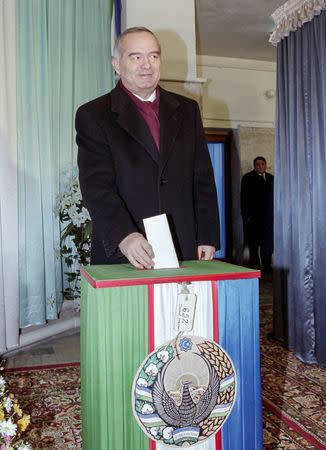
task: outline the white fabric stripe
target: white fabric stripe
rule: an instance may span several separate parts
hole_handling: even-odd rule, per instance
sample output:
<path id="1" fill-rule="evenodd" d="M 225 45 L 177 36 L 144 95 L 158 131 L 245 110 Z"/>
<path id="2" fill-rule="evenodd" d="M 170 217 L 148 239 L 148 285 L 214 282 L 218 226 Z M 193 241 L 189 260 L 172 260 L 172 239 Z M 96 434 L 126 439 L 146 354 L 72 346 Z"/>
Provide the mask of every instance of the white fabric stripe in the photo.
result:
<path id="1" fill-rule="evenodd" d="M 175 338 L 177 333 L 174 329 L 174 320 L 176 303 L 178 294 L 181 290 L 181 285 L 177 283 L 171 283 L 167 284 L 158 284 L 154 285 L 154 346 L 155 348 Z M 197 300 L 195 317 L 194 322 L 194 329 L 190 332 L 184 334 L 206 337 L 213 340 L 213 320 L 212 293 L 211 282 L 206 281 L 202 282 L 192 282 L 188 287 L 189 291 L 197 295 Z M 199 450 L 216 450 L 214 437 L 200 444 L 196 444 L 195 448 Z M 156 443 L 156 450 L 167 450 L 166 446 Z"/>

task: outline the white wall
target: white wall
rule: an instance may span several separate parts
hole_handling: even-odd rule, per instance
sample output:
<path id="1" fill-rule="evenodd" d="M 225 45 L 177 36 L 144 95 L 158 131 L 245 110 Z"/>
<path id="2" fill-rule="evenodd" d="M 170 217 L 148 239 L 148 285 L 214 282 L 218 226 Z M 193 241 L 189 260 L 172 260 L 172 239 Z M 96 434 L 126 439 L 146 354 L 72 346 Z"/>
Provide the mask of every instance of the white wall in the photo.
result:
<path id="1" fill-rule="evenodd" d="M 193 0 L 167 0 L 160 2 L 149 0 L 122 0 L 122 29 L 137 26 L 144 26 L 150 29 L 157 35 L 162 47 L 163 66 L 162 75 L 162 79 L 172 79 L 179 80 L 192 79 L 196 78 L 196 49 L 195 16 L 195 4 Z"/>
<path id="2" fill-rule="evenodd" d="M 170 82 L 163 87 L 184 94 L 188 93 L 198 99 L 202 110 L 205 127 L 219 128 L 258 127 L 273 128 L 275 117 L 275 98 L 267 98 L 266 93 L 275 92 L 276 84 L 276 63 L 260 61 L 206 56 L 196 56 L 196 49 L 195 4 L 194 0 L 165 0 L 165 2 L 154 2 L 150 0 L 122 0 L 122 29 L 134 26 L 145 26 L 151 29 L 158 37 L 162 46 L 163 61 L 162 80 Z M 194 80 L 198 86 L 187 86 L 171 83 L 172 80 L 190 81 Z M 201 99 L 201 83 L 202 79 L 207 80 L 203 85 L 203 96 Z"/>
<path id="3" fill-rule="evenodd" d="M 240 126 L 274 128 L 275 118 L 275 97 L 267 97 L 275 94 L 276 84 L 276 63 L 260 61 L 206 56 L 197 56 L 197 76 L 208 79 L 203 88 L 203 118 L 205 127 L 220 128 L 236 128 Z"/>

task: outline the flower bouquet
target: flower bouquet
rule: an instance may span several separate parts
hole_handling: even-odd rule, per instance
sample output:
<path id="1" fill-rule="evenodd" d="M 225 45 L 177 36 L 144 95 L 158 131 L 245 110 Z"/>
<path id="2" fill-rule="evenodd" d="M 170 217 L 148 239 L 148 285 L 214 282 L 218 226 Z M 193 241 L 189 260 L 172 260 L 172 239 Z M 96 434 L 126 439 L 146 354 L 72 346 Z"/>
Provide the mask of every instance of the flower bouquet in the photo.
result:
<path id="1" fill-rule="evenodd" d="M 21 438 L 22 433 L 25 431 L 30 422 L 30 416 L 23 413 L 15 396 L 6 389 L 6 383 L 4 377 L 0 375 L 0 450 L 30 450 L 33 448 Z"/>
<path id="2" fill-rule="evenodd" d="M 85 265 L 89 264 L 90 256 L 90 245 L 92 225 L 88 210 L 84 207 L 80 190 L 77 176 L 74 176 L 67 191 L 57 197 L 57 212 L 59 219 L 63 226 L 60 238 L 60 248 L 59 257 L 63 258 L 67 270 L 64 272 L 68 285 L 63 291 L 64 298 L 68 300 L 80 300 L 80 275 L 79 271 L 80 265 Z"/>

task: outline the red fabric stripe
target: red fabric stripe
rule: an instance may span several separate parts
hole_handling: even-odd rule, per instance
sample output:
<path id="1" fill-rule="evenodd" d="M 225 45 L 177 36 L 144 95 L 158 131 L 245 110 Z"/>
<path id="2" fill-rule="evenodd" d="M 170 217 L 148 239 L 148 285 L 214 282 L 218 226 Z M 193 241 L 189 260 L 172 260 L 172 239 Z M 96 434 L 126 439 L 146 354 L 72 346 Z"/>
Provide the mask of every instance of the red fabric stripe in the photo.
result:
<path id="1" fill-rule="evenodd" d="M 262 402 L 264 406 L 268 409 L 280 419 L 285 423 L 292 428 L 301 436 L 311 444 L 319 450 L 325 450 L 326 446 L 320 442 L 312 435 L 300 426 L 287 415 L 274 405 L 270 402 L 267 399 L 263 398 Z"/>
<path id="2" fill-rule="evenodd" d="M 213 340 L 218 343 L 219 341 L 219 336 L 218 315 L 218 292 L 217 281 L 212 281 L 211 284 L 212 292 L 212 296 L 213 318 Z M 220 430 L 215 436 L 215 446 L 216 450 L 222 450 L 221 432 Z"/>
<path id="3" fill-rule="evenodd" d="M 215 444 L 216 450 L 220 450 L 222 449 L 221 432 L 222 431 L 218 431 L 215 436 Z"/>
<path id="4" fill-rule="evenodd" d="M 213 340 L 218 343 L 219 341 L 219 336 L 218 315 L 218 298 L 217 281 L 213 281 L 211 282 L 212 292 L 213 312 Z"/>
<path id="5" fill-rule="evenodd" d="M 152 285 L 148 285 L 148 353 L 150 353 L 154 350 L 155 346 L 154 335 L 154 286 Z"/>
<path id="6" fill-rule="evenodd" d="M 84 277 L 93 288 L 97 287 L 96 285 L 96 281 L 87 273 L 81 268 L 80 271 L 80 275 Z"/>
<path id="7" fill-rule="evenodd" d="M 148 285 L 148 353 L 150 353 L 154 350 L 155 346 L 154 324 L 154 285 Z M 156 450 L 156 444 L 154 440 L 149 439 L 149 450 Z"/>

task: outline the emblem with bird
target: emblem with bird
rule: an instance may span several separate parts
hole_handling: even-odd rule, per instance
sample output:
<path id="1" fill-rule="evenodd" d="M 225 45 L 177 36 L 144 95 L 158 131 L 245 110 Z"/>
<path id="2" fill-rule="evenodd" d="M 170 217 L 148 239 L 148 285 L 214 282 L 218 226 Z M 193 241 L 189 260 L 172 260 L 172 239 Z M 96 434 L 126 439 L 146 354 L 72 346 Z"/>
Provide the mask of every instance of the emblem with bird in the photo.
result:
<path id="1" fill-rule="evenodd" d="M 165 423 L 177 428 L 198 426 L 199 423 L 207 418 L 215 407 L 220 388 L 220 380 L 213 366 L 211 366 L 205 357 L 200 355 L 207 365 L 209 373 L 209 380 L 207 388 L 200 398 L 198 402 L 194 402 L 189 389 L 192 381 L 184 379 L 182 383 L 181 403 L 177 404 L 173 398 L 169 395 L 164 386 L 164 381 L 165 373 L 169 365 L 169 362 L 158 375 L 153 387 L 152 396 L 154 406 L 158 414 Z"/>

